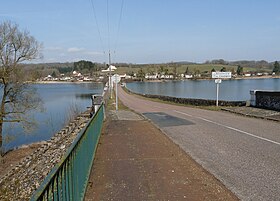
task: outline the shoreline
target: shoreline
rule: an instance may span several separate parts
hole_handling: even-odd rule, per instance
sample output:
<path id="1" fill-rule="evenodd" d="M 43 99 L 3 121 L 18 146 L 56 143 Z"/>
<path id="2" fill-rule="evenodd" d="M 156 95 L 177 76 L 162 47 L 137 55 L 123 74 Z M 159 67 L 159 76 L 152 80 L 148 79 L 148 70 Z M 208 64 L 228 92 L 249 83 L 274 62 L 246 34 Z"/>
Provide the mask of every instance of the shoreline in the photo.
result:
<path id="1" fill-rule="evenodd" d="M 70 81 L 33 81 L 35 82 L 31 81 L 28 83 L 35 84 L 76 84 L 91 83 L 103 83 L 99 81 L 98 82 L 88 81 L 82 81 L 84 82 L 78 81 L 74 82 Z"/>
<path id="2" fill-rule="evenodd" d="M 280 79 L 280 76 L 252 76 L 250 77 L 234 77 L 227 79 L 221 79 L 224 80 L 239 80 L 256 79 Z M 167 79 L 163 80 L 165 79 L 155 80 L 146 80 L 142 82 L 161 82 L 178 81 L 183 81 L 188 80 L 192 81 L 196 80 L 194 81 L 201 80 L 216 80 L 213 78 L 191 78 L 187 79 Z"/>
<path id="3" fill-rule="evenodd" d="M 239 79 L 237 80 L 242 79 L 279 79 L 280 77 L 280 76 L 271 76 L 267 75 L 269 76 L 258 76 L 244 77 L 237 77 L 233 79 Z"/>
<path id="4" fill-rule="evenodd" d="M 28 83 L 35 84 L 74 84 L 93 83 L 102 83 L 102 81 L 96 81 L 98 82 L 92 81 L 71 81 L 27 81 Z M 146 80 L 142 81 L 145 82 L 153 82 L 155 83 L 160 82 L 179 81 L 192 80 L 190 81 L 199 80 L 214 80 L 214 78 L 209 78 L 209 77 L 207 78 L 198 78 L 180 79 L 162 79 Z M 275 76 L 271 76 L 271 75 L 269 76 L 260 76 L 242 77 L 233 77 L 229 79 L 221 79 L 224 80 L 236 80 L 259 79 L 280 79 L 280 75 Z M 132 82 L 138 82 L 140 81 L 136 81 L 132 80 Z M 125 80 L 124 81 L 125 83 Z"/>

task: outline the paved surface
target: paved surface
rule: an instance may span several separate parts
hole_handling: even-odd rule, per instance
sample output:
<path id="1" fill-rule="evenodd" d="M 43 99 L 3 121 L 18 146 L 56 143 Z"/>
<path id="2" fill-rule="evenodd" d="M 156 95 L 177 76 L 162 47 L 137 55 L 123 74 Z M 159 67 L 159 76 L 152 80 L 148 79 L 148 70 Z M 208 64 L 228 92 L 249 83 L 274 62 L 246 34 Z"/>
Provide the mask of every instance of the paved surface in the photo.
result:
<path id="1" fill-rule="evenodd" d="M 142 120 L 145 119 L 141 116 L 136 114 L 136 113 L 125 110 L 121 110 L 117 111 L 113 110 L 115 111 L 108 111 L 108 114 L 112 120 L 133 120 L 131 121 L 138 120 Z"/>
<path id="2" fill-rule="evenodd" d="M 221 181 L 242 200 L 279 200 L 280 196 L 280 131 L 280 123 L 266 120 L 242 116 L 225 112 L 210 111 L 180 106 L 165 104 L 151 101 L 127 94 L 121 89 L 119 89 L 119 97 L 124 104 L 139 113 L 143 114 L 152 121 L 165 132 L 167 136 L 180 146 L 185 152 L 189 154 L 206 169 L 214 175 Z M 179 125 L 161 123 L 161 118 L 165 118 L 164 115 L 168 118 L 173 120 L 177 118 L 181 119 Z"/>
<path id="3" fill-rule="evenodd" d="M 182 150 L 169 139 L 157 128 L 153 124 L 132 112 L 126 111 L 110 112 L 105 123 L 105 128 L 101 136 L 87 190 L 85 200 L 112 200 L 123 201 L 142 200 L 146 201 L 163 200 L 172 200 L 176 201 L 185 200 L 195 201 L 204 200 L 210 201 L 223 200 L 225 201 L 238 200 L 231 192 L 227 190 L 223 184 L 207 172 Z"/>

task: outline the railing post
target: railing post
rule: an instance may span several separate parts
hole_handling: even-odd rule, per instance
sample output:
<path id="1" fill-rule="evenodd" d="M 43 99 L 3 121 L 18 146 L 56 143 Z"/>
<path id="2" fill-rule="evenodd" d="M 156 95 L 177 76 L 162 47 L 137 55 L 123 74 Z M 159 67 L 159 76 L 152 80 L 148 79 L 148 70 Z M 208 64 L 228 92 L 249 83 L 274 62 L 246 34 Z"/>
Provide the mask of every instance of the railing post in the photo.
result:
<path id="1" fill-rule="evenodd" d="M 97 94 L 91 96 L 92 102 L 92 110 L 93 114 L 97 111 L 98 111 L 99 108 L 103 102 L 103 96 L 99 95 L 95 95 Z"/>

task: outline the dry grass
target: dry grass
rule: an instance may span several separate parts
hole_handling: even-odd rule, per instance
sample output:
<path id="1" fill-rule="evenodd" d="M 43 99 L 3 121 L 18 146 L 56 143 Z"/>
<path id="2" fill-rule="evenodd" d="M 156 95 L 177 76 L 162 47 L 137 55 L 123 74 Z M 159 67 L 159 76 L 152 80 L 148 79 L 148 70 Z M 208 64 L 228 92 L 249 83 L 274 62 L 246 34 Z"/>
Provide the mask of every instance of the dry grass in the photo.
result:
<path id="1" fill-rule="evenodd" d="M 116 108 L 116 100 L 115 91 L 113 91 L 112 95 L 112 99 L 110 99 L 110 95 L 109 94 L 109 98 L 106 105 L 108 110 L 115 110 Z M 123 104 L 118 97 L 118 110 L 130 110 L 124 105 Z"/>

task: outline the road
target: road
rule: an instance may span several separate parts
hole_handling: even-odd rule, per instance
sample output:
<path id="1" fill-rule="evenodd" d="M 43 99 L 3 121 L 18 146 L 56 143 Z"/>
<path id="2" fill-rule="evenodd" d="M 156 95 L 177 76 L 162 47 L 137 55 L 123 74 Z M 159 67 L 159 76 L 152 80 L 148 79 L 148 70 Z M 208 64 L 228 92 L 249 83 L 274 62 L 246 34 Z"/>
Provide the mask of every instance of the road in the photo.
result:
<path id="1" fill-rule="evenodd" d="M 144 115 L 160 128 L 164 133 L 207 170 L 211 173 L 242 200 L 280 200 L 280 125 L 280 123 L 259 119 L 245 117 L 225 112 L 205 110 L 156 102 L 130 95 L 118 87 L 118 96 L 124 104 L 133 110 Z"/>

